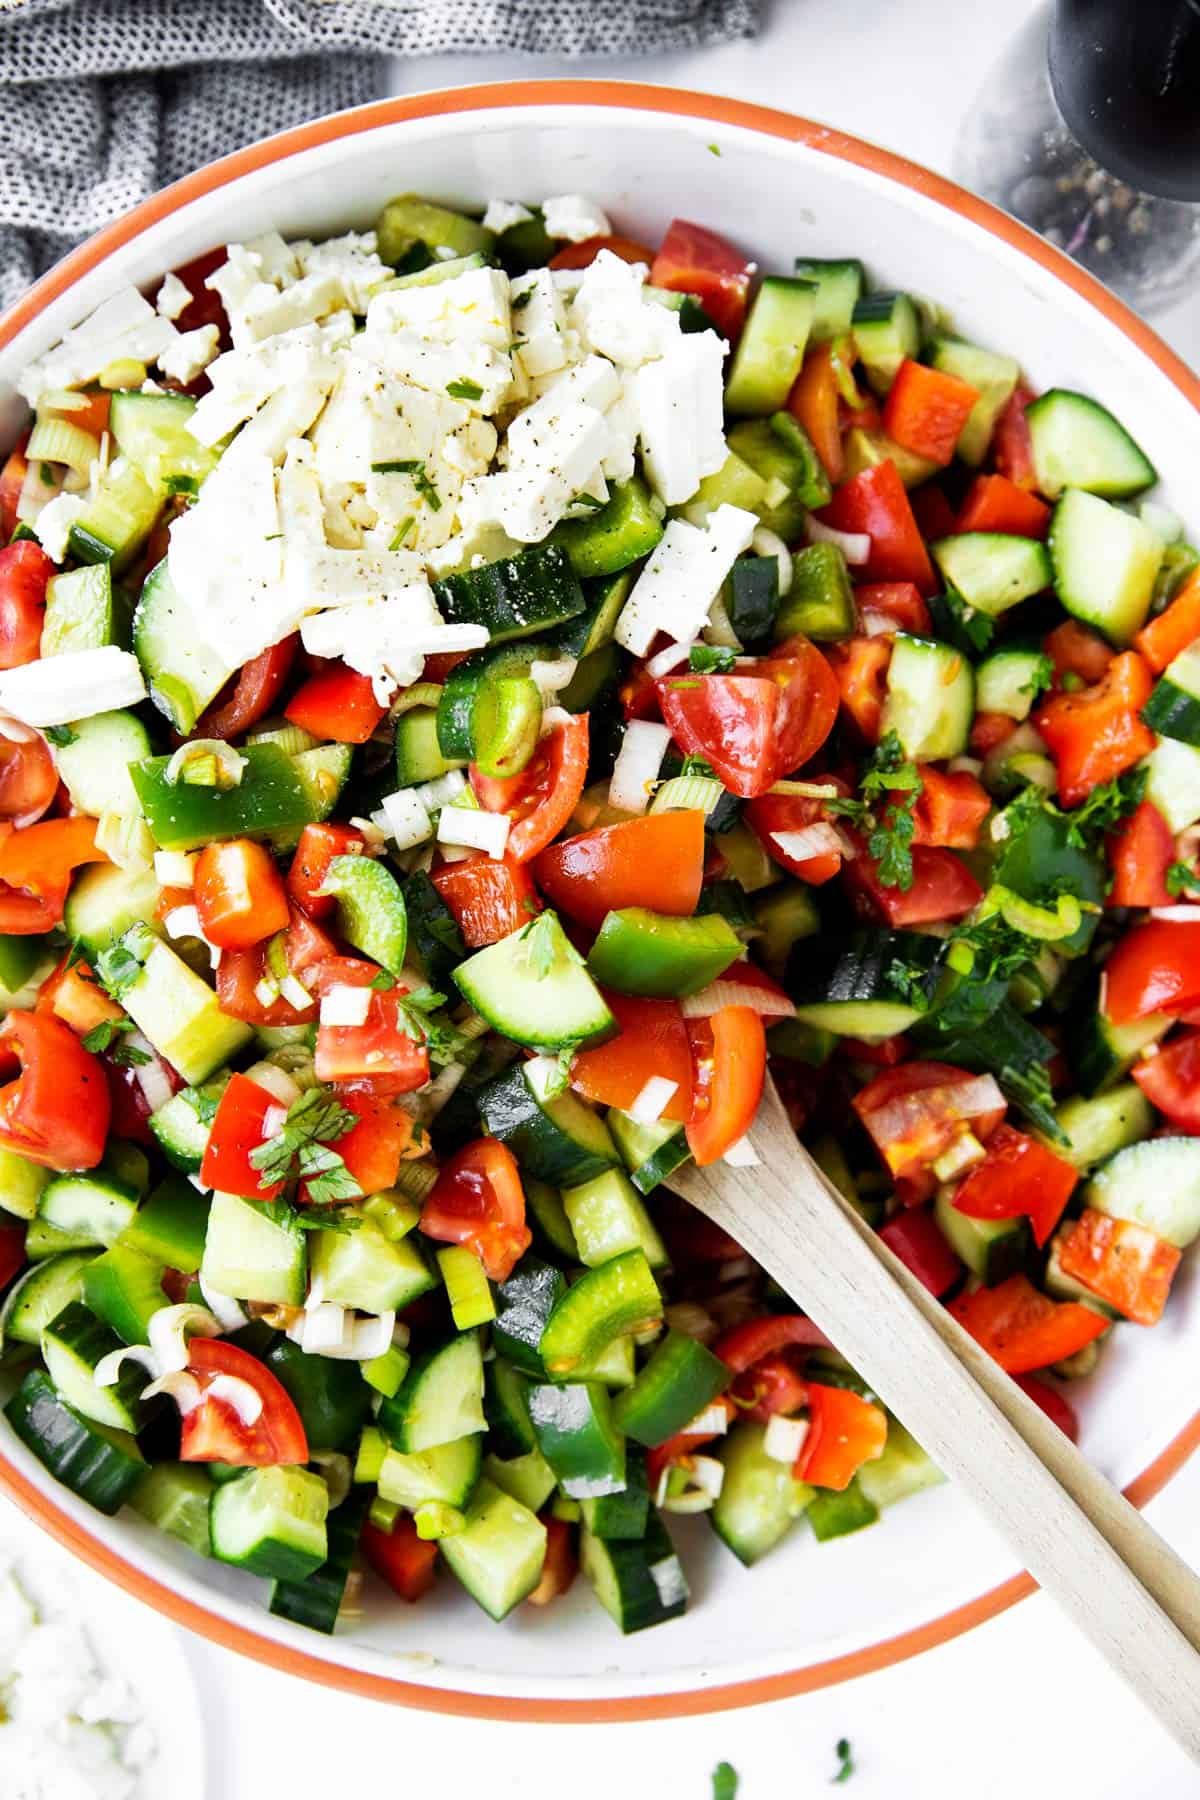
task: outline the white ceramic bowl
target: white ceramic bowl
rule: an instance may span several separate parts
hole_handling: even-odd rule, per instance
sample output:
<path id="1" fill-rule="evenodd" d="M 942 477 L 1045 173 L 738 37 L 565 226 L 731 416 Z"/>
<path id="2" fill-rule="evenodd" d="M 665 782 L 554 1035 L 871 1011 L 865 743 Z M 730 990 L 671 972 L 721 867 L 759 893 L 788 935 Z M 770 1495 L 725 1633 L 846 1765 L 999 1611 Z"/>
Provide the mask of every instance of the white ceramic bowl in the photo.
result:
<path id="1" fill-rule="evenodd" d="M 862 257 L 875 284 L 926 292 L 950 310 L 962 333 L 1019 356 L 1034 384 L 1076 387 L 1107 402 L 1161 469 L 1164 499 L 1200 529 L 1194 474 L 1200 459 L 1200 384 L 1143 325 L 1066 259 L 1010 220 L 924 170 L 792 116 L 707 96 L 601 82 L 549 82 L 458 90 L 380 103 L 280 136 L 216 164 L 151 200 L 67 259 L 0 323 L 0 428 L 17 429 L 16 372 L 124 281 L 144 284 L 208 248 L 274 227 L 293 237 L 366 227 L 394 191 L 421 191 L 455 204 L 579 190 L 597 198 L 624 230 L 653 244 L 675 214 L 707 222 L 746 247 L 767 268 L 787 270 L 797 252 Z M 566 1601 L 491 1625 L 449 1579 L 416 1609 L 377 1596 L 363 1625 L 331 1641 L 269 1617 L 264 1586 L 197 1559 L 129 1516 L 109 1522 L 62 1491 L 0 1426 L 0 1485 L 80 1555 L 153 1605 L 218 1640 L 310 1678 L 431 1708 L 499 1717 L 618 1718 L 701 1711 L 795 1692 L 873 1668 L 965 1629 L 1029 1591 L 1008 1553 L 953 1492 L 941 1488 L 904 1503 L 872 1530 L 820 1547 L 803 1531 L 756 1571 L 745 1572 L 699 1520 L 677 1522 L 694 1598 L 686 1618 L 624 1641 L 580 1582 Z M 1194 1259 L 1182 1272 L 1163 1323 L 1150 1333 L 1123 1326 L 1095 1382 L 1078 1385 L 1086 1452 L 1144 1500 L 1200 1441 L 1193 1372 L 1200 1335 L 1200 1280 Z"/>

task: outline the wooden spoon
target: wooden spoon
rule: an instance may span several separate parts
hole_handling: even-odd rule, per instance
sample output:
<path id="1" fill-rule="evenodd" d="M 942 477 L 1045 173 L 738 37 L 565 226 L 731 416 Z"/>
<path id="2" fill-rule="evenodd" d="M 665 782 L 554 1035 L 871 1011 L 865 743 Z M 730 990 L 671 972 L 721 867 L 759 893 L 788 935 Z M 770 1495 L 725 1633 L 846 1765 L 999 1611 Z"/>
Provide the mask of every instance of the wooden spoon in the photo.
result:
<path id="1" fill-rule="evenodd" d="M 733 1236 L 819 1326 L 950 1477 L 1009 1541 L 1024 1565 L 1197 1762 L 1200 1754 L 1200 1579 L 908 1271 L 838 1193 L 799 1142 L 770 1080 L 749 1140 L 761 1161 L 754 1167 L 689 1167 L 672 1176 L 671 1186 Z"/>

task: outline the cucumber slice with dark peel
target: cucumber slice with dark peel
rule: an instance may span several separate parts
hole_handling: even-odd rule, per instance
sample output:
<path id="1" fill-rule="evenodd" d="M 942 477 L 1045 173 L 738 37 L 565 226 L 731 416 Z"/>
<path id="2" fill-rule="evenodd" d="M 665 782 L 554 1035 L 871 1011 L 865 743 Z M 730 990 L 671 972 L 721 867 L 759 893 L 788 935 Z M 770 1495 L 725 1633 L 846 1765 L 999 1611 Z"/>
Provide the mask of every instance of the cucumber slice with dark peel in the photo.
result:
<path id="1" fill-rule="evenodd" d="M 41 1348 L 46 1367 L 58 1393 L 68 1405 L 91 1421 L 118 1430 L 137 1432 L 143 1420 L 140 1391 L 146 1384 L 146 1372 L 141 1366 L 124 1363 L 114 1385 L 98 1387 L 94 1372 L 104 1357 L 121 1348 L 121 1339 L 82 1302 L 72 1302 L 42 1330 Z"/>
<path id="2" fill-rule="evenodd" d="M 935 1202 L 934 1216 L 937 1224 L 955 1254 L 986 1286 L 995 1286 L 1028 1266 L 1032 1251 L 1032 1239 L 1027 1218 L 988 1220 L 971 1218 L 954 1208 L 951 1189 L 941 1188 Z"/>
<path id="3" fill-rule="evenodd" d="M 407 916 L 402 890 L 386 864 L 374 858 L 359 855 L 333 857 L 323 884 L 323 891 L 336 897 L 338 904 L 338 924 L 341 935 L 365 956 L 398 977 L 402 973 L 407 942 Z"/>
<path id="4" fill-rule="evenodd" d="M 1147 619 L 1164 550 L 1161 539 L 1143 522 L 1104 499 L 1078 488 L 1068 488 L 1059 500 L 1051 520 L 1048 542 L 1058 596 L 1064 608 L 1083 623 L 1097 627 L 1117 647 L 1127 646 Z"/>
<path id="5" fill-rule="evenodd" d="M 162 1286 L 163 1266 L 125 1244 L 116 1244 L 88 1264 L 83 1274 L 83 1299 L 86 1306 L 126 1344 L 147 1344 L 149 1340 L 149 1323 L 154 1314 L 169 1303 Z"/>
<path id="6" fill-rule="evenodd" d="M 477 1332 L 465 1332 L 415 1360 L 396 1396 L 384 1400 L 377 1415 L 379 1427 L 398 1450 L 407 1453 L 423 1451 L 487 1429 L 482 1405 L 484 1386 L 480 1341 Z"/>
<path id="7" fill-rule="evenodd" d="M 201 1193 L 183 1177 L 170 1175 L 142 1203 L 118 1241 L 152 1260 L 189 1274 L 197 1273 L 202 1262 L 210 1205 L 210 1196 Z M 198 1116 L 180 1093 L 169 1105 L 186 1107 L 188 1115 L 199 1124 Z M 200 1126 L 206 1142 L 208 1126 Z M 197 1156 L 194 1167 L 198 1171 L 201 1158 Z M 153 1116 L 161 1121 L 163 1112 Z"/>
<path id="8" fill-rule="evenodd" d="M 646 1126 L 616 1109 L 610 1109 L 607 1119 L 608 1127 L 635 1188 L 644 1195 L 649 1193 L 689 1159 L 690 1151 L 683 1126 L 662 1121 Z"/>
<path id="9" fill-rule="evenodd" d="M 541 1380 L 547 1373 L 538 1349 L 548 1320 L 568 1289 L 562 1270 L 531 1254 L 526 1254 L 496 1291 L 497 1314 L 492 1329 L 492 1340 L 498 1356 L 506 1358 L 520 1370 Z"/>
<path id="10" fill-rule="evenodd" d="M 651 1507 L 644 1536 L 638 1540 L 602 1539 L 585 1528 L 580 1540 L 580 1564 L 602 1605 L 625 1635 L 665 1622 L 686 1612 L 689 1591 L 685 1573 L 659 1513 Z"/>
<path id="11" fill-rule="evenodd" d="M 650 1514 L 650 1501 L 645 1453 L 637 1444 L 626 1445 L 625 1466 L 625 1486 L 619 1491 L 609 1494 L 584 1498 L 581 1503 L 583 1523 L 592 1534 L 600 1539 L 639 1540 L 645 1536 Z"/>
<path id="12" fill-rule="evenodd" d="M 939 939 L 913 932 L 863 932 L 843 940 L 823 943 L 821 958 L 814 957 L 803 939 L 793 952 L 788 967 L 788 985 L 797 1002 L 797 1017 L 805 1026 L 875 1041 L 907 1029 L 929 1010 L 941 976 L 945 948 Z M 906 971 L 903 986 L 898 985 L 897 970 Z"/>
<path id="13" fill-rule="evenodd" d="M 434 583 L 434 591 L 441 613 L 447 622 L 485 625 L 492 644 L 533 635 L 576 617 L 587 609 L 581 584 L 564 547 L 551 543 L 533 547 L 517 556 L 453 574 Z"/>
<path id="14" fill-rule="evenodd" d="M 530 1378 L 498 1354 L 485 1367 L 484 1407 L 490 1442 L 500 1456 L 511 1458 L 525 1454 L 536 1447 L 536 1440 L 528 1409 Z"/>
<path id="15" fill-rule="evenodd" d="M 418 870 L 403 883 L 403 891 L 411 942 L 432 986 L 438 989 L 467 954 L 467 947 L 457 922 L 426 873 Z"/>
<path id="16" fill-rule="evenodd" d="M 796 257 L 794 261 L 794 274 L 816 284 L 810 343 L 820 344 L 846 335 L 850 330 L 854 309 L 861 296 L 865 278 L 863 264 L 857 259 L 824 259 Z"/>
<path id="17" fill-rule="evenodd" d="M 368 1495 L 352 1493 L 326 1518 L 327 1556 L 322 1566 L 300 1579 L 276 1579 L 272 1591 L 269 1610 L 274 1615 L 327 1634 L 332 1634 L 341 1608 L 369 1502 Z"/>
<path id="18" fill-rule="evenodd" d="M 493 1619 L 500 1620 L 531 1593 L 540 1578 L 545 1557 L 546 1529 L 534 1513 L 486 1478 L 479 1482 L 466 1513 L 463 1529 L 441 1540 L 440 1549 L 443 1559 L 468 1592 Z"/>
<path id="19" fill-rule="evenodd" d="M 640 1444 L 650 1448 L 663 1444 L 702 1412 L 730 1383 L 732 1371 L 697 1340 L 675 1330 L 669 1330 L 656 1346 L 632 1386 L 619 1395 L 614 1410 L 617 1426 Z"/>
<path id="20" fill-rule="evenodd" d="M 278 1580 L 302 1580 L 325 1562 L 328 1552 L 326 1521 L 330 1493 L 322 1478 L 302 1467 L 282 1465 L 252 1469 L 217 1488 L 212 1500 L 210 1516 L 212 1554 L 217 1558 L 250 1573 Z"/>
<path id="21" fill-rule="evenodd" d="M 133 647 L 146 679 L 152 702 L 181 736 L 188 733 L 234 671 L 227 660 L 196 632 L 191 615 L 174 589 L 165 559 L 151 573 L 144 584 L 133 622 Z"/>
<path id="22" fill-rule="evenodd" d="M 736 1422 L 718 1452 L 726 1474 L 709 1517 L 717 1534 L 745 1566 L 751 1566 L 779 1543 L 810 1504 L 816 1491 L 794 1477 L 791 1465 L 767 1456 L 764 1447 L 765 1427 L 751 1419 Z"/>
<path id="23" fill-rule="evenodd" d="M 130 1497 L 129 1505 L 145 1520 L 200 1555 L 210 1555 L 210 1535 L 209 1516 L 214 1484 L 207 1468 L 200 1464 L 165 1462 L 149 1467 Z"/>
<path id="24" fill-rule="evenodd" d="M 114 1516 L 131 1496 L 148 1469 L 132 1434 L 104 1427 L 75 1410 L 56 1391 L 51 1379 L 41 1368 L 31 1369 L 3 1410 L 16 1436 L 61 1484 L 106 1515 Z"/>
<path id="25" fill-rule="evenodd" d="M 625 1485 L 625 1440 L 613 1417 L 612 1403 L 606 1389 L 596 1382 L 572 1382 L 564 1384 L 535 1384 L 529 1392 L 529 1412 L 540 1449 L 568 1497 L 578 1499 L 621 1492 Z"/>
<path id="26" fill-rule="evenodd" d="M 663 535 L 663 523 L 651 506 L 649 490 L 637 476 L 614 488 L 607 503 L 585 518 L 566 521 L 556 530 L 556 539 L 564 548 L 577 575 L 584 578 L 613 575 L 650 554 Z"/>
<path id="27" fill-rule="evenodd" d="M 83 1280 L 87 1266 L 97 1253 L 94 1249 L 76 1249 L 38 1262 L 24 1272 L 9 1290 L 0 1311 L 0 1345 L 17 1344 L 36 1346 L 40 1343 L 42 1330 L 72 1303 L 83 1300 Z"/>
<path id="28" fill-rule="evenodd" d="M 373 1393 L 363 1380 L 358 1363 L 309 1354 L 280 1334 L 261 1353 L 261 1359 L 290 1396 L 299 1413 L 310 1449 L 342 1450 L 355 1438 L 370 1414 Z"/>
<path id="29" fill-rule="evenodd" d="M 941 574 L 968 606 L 994 617 L 1047 588 L 1052 580 L 1051 562 L 1044 545 L 1032 538 L 994 532 L 964 532 L 935 541 L 929 548 Z"/>
<path id="30" fill-rule="evenodd" d="M 1094 1098 L 1072 1097 L 1057 1107 L 1055 1117 L 1066 1141 L 1056 1141 L 1051 1146 L 1057 1154 L 1085 1172 L 1127 1146 L 1150 1136 L 1154 1128 L 1154 1113 L 1149 1101 L 1134 1082 L 1125 1082 Z"/>
<path id="31" fill-rule="evenodd" d="M 466 1000 L 503 1035 L 529 1047 L 553 1050 L 582 1044 L 611 1033 L 616 1023 L 599 990 L 553 913 L 544 911 L 534 922 L 477 952 L 455 970 L 453 979 Z"/>
<path id="32" fill-rule="evenodd" d="M 767 415 L 783 407 L 800 370 L 814 317 L 818 285 L 802 278 L 765 276 L 752 303 L 732 361 L 726 383 L 725 403 L 729 413 Z"/>
<path id="33" fill-rule="evenodd" d="M 1077 392 L 1056 388 L 1047 391 L 1025 408 L 1039 491 L 1053 501 L 1068 487 L 1113 500 L 1130 498 L 1155 484 L 1158 473 L 1126 430 L 1103 405 Z"/>

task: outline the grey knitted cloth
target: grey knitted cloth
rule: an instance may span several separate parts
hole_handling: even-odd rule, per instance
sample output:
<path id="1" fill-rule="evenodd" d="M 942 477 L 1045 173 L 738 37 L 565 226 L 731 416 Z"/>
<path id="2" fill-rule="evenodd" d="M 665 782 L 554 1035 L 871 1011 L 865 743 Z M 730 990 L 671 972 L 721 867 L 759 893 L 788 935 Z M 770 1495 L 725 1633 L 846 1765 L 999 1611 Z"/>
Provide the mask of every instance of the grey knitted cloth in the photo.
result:
<path id="1" fill-rule="evenodd" d="M 0 0 L 0 307 L 9 304 L 27 284 L 75 243 L 161 187 L 213 158 L 289 126 L 375 97 L 382 87 L 382 56 L 507 51 L 577 57 L 692 49 L 756 33 L 761 0 Z"/>

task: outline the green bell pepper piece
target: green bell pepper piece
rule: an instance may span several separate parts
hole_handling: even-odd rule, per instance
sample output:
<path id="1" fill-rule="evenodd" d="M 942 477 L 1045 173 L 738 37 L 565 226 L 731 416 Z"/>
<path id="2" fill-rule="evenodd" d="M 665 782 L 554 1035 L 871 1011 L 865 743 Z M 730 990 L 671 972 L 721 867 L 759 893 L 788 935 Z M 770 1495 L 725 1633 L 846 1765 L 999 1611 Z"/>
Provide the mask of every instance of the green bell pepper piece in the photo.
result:
<path id="1" fill-rule="evenodd" d="M 540 1450 L 569 1497 L 583 1499 L 620 1491 L 625 1486 L 625 1441 L 614 1422 L 610 1397 L 606 1388 L 595 1382 L 576 1382 L 563 1385 L 537 1384 L 528 1395 L 529 1412 Z"/>
<path id="2" fill-rule="evenodd" d="M 300 827 L 315 820 L 313 801 L 286 754 L 277 744 L 248 745 L 241 753 L 246 760 L 239 785 L 227 788 L 167 781 L 168 756 L 148 758 L 130 765 L 130 775 L 144 814 L 157 844 L 164 849 L 189 851 L 216 840 L 239 837 L 263 837 L 282 829 Z"/>
<path id="3" fill-rule="evenodd" d="M 343 855 L 332 859 L 321 891 L 338 899 L 338 928 L 349 943 L 396 976 L 403 970 L 407 939 L 407 910 L 400 886 L 383 862 L 362 855 Z"/>
<path id="4" fill-rule="evenodd" d="M 688 918 L 670 917 L 635 907 L 611 912 L 606 916 L 588 958 L 588 969 L 597 983 L 627 994 L 679 998 L 695 994 L 718 978 L 743 953 L 740 939 L 723 917 L 715 914 Z"/>
<path id="5" fill-rule="evenodd" d="M 0 935 L 0 988 L 8 995 L 17 993 L 31 977 L 48 952 L 47 939 L 41 935 Z"/>

